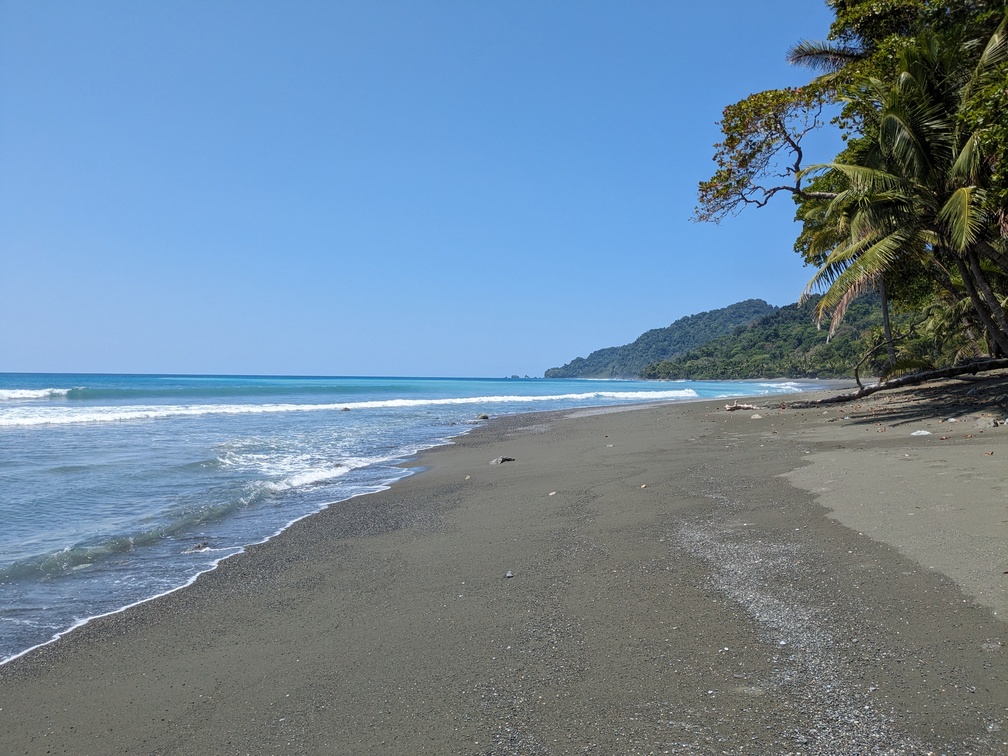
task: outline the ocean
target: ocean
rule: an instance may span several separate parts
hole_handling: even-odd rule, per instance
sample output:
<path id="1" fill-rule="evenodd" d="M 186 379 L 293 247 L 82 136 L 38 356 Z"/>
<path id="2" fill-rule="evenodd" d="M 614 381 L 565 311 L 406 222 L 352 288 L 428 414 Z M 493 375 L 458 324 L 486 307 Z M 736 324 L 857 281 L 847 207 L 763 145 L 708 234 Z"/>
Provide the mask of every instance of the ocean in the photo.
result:
<path id="1" fill-rule="evenodd" d="M 180 588 L 248 545 L 269 539 L 297 520 L 328 506 L 354 506 L 353 497 L 383 489 L 410 472 L 396 466 L 426 448 L 446 443 L 479 423 L 478 416 L 631 403 L 794 393 L 817 386 L 792 382 L 654 382 L 539 379 L 473 379 L 233 376 L 0 374 L 0 664 L 89 620 Z"/>

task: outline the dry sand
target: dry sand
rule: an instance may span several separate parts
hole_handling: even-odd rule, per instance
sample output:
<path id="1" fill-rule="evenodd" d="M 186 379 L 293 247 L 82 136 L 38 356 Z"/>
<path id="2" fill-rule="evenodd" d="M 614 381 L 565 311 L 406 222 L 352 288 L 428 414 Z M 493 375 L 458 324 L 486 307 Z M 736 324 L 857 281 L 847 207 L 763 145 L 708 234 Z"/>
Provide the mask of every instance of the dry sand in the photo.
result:
<path id="1" fill-rule="evenodd" d="M 722 403 L 671 404 L 619 412 L 551 414 L 501 418 L 417 460 L 424 469 L 385 492 L 338 504 L 222 565 L 184 590 L 91 624 L 0 668 L 0 753 L 637 754 L 1008 753 L 1008 508 L 1005 496 L 1008 427 L 974 427 L 977 420 L 1008 417 L 1008 382 L 1001 376 L 876 396 L 857 405 L 782 409 L 758 399 L 759 410 L 726 412 Z M 488 465 L 502 454 L 515 461 Z"/>

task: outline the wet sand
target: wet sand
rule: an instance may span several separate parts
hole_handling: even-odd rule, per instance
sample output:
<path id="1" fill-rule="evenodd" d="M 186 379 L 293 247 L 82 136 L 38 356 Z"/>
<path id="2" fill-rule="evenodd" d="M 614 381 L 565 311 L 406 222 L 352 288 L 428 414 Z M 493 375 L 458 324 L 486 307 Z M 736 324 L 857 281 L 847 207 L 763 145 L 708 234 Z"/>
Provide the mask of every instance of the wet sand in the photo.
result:
<path id="1" fill-rule="evenodd" d="M 988 424 L 1008 417 L 1008 379 L 1003 375 L 877 395 L 857 404 L 799 409 L 756 398 L 757 409 L 726 412 L 723 402 L 660 405 L 617 412 L 571 412 L 501 418 L 417 459 L 418 472 L 384 492 L 337 504 L 201 577 L 189 588 L 90 624 L 0 668 L 0 753 L 632 754 L 637 753 L 1008 753 L 1008 467 L 1008 427 Z"/>

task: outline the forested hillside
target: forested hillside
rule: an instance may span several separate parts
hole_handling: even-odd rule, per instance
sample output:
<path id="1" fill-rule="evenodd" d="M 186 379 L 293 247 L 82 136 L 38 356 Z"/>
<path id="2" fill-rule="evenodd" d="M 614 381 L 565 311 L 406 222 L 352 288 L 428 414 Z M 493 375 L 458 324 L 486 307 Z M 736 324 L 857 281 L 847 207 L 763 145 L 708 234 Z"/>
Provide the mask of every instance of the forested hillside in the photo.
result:
<path id="1" fill-rule="evenodd" d="M 636 378 L 650 364 L 670 359 L 751 323 L 775 310 L 773 306 L 760 299 L 751 299 L 725 307 L 681 318 L 667 327 L 649 330 L 631 343 L 623 346 L 600 349 L 583 358 L 579 357 L 561 367 L 551 368 L 544 373 L 546 378 Z"/>
<path id="2" fill-rule="evenodd" d="M 755 322 L 672 359 L 647 366 L 641 373 L 642 377 L 653 379 L 742 379 L 787 377 L 791 378 L 814 377 L 826 378 L 851 376 L 855 365 L 876 341 L 881 329 L 881 302 L 877 296 L 861 297 L 848 308 L 844 321 L 833 338 L 827 342 L 827 329 L 817 329 L 815 318 L 816 298 L 802 305 L 794 304 L 783 307 Z M 877 372 L 880 364 L 867 364 L 861 374 Z M 879 360 L 884 360 L 886 354 L 880 353 Z M 898 317 L 897 322 L 901 325 L 904 318 Z"/>

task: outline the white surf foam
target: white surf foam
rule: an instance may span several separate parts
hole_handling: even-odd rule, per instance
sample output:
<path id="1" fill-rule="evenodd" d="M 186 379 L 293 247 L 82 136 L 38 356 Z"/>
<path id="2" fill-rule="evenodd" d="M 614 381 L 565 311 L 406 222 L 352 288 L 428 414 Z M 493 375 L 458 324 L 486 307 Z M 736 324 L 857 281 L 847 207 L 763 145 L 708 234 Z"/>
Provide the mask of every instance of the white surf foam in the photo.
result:
<path id="1" fill-rule="evenodd" d="M 45 388 L 43 389 L 0 389 L 0 401 L 14 401 L 41 400 L 66 397 L 70 393 L 71 389 L 67 388 Z"/>
<path id="2" fill-rule="evenodd" d="M 809 386 L 799 383 L 791 381 L 781 381 L 779 382 L 773 382 L 759 383 L 759 387 L 772 389 L 779 393 L 795 393 L 809 390 Z"/>
<path id="3" fill-rule="evenodd" d="M 11 407 L 0 413 L 0 427 L 20 427 L 110 422 L 124 422 L 213 415 L 243 415 L 279 413 L 336 411 L 360 409 L 411 408 L 430 406 L 480 405 L 548 402 L 553 401 L 589 401 L 595 399 L 634 401 L 646 400 L 661 401 L 690 398 L 695 398 L 699 395 L 692 389 L 655 391 L 608 391 L 532 396 L 510 395 L 416 399 L 388 399 L 342 403 L 312 404 L 259 404 L 150 405 L 122 407 Z"/>
<path id="4" fill-rule="evenodd" d="M 295 474 L 273 481 L 268 481 L 261 484 L 263 489 L 277 493 L 299 488 L 315 485 L 343 476 L 350 471 L 350 467 L 340 465 L 332 467 L 309 470 Z"/>

